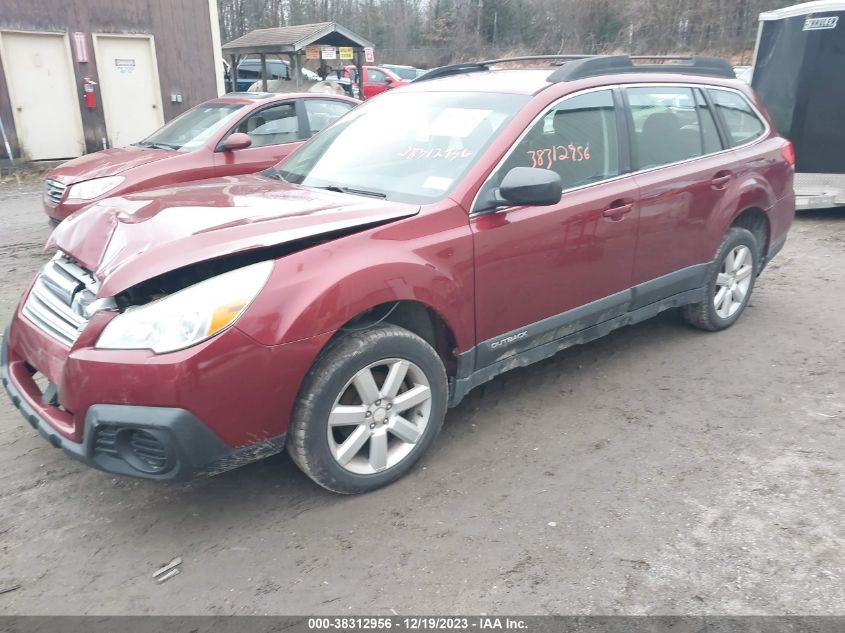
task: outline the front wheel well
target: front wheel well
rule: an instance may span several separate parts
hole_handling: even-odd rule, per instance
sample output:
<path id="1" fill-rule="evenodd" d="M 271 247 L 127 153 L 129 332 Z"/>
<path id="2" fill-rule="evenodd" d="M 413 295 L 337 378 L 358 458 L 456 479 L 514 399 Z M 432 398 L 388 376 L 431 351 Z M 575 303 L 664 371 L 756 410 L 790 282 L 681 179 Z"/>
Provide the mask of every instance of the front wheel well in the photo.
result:
<path id="1" fill-rule="evenodd" d="M 769 218 L 763 210 L 755 207 L 751 207 L 741 212 L 731 223 L 731 227 L 740 227 L 749 230 L 754 236 L 758 243 L 761 257 L 765 258 L 768 253 L 770 234 L 770 227 Z"/>
<path id="2" fill-rule="evenodd" d="M 401 300 L 377 305 L 355 316 L 338 329 L 327 344 L 326 349 L 338 339 L 351 332 L 368 329 L 382 323 L 390 323 L 411 331 L 431 345 L 441 358 L 448 376 L 455 376 L 457 371 L 457 360 L 455 355 L 456 341 L 453 331 L 442 317 L 435 311 L 420 302 L 409 300 Z"/>

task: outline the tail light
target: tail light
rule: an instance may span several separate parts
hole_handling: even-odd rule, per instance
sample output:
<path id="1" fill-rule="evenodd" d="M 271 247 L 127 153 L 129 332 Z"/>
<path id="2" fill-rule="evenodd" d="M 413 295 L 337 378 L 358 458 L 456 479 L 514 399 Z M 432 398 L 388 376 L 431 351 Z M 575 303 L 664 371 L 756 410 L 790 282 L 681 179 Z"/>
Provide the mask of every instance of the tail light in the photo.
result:
<path id="1" fill-rule="evenodd" d="M 786 161 L 792 166 L 796 165 L 795 164 L 795 152 L 794 147 L 791 141 L 786 141 L 786 143 L 782 146 L 781 150 L 781 154 Z"/>

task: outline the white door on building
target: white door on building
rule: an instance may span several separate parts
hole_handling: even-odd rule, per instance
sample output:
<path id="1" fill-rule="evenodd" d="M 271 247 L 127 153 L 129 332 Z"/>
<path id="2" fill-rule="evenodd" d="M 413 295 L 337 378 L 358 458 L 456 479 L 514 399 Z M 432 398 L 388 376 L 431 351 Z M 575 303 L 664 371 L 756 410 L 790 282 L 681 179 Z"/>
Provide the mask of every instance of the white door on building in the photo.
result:
<path id="1" fill-rule="evenodd" d="M 81 97 L 76 86 L 68 40 L 65 34 L 5 31 L 0 34 L 0 54 L 5 72 L 16 130 L 23 156 L 32 160 L 72 158 L 83 155 L 85 148 L 80 108 Z"/>
<path id="2" fill-rule="evenodd" d="M 163 125 L 161 97 L 153 38 L 149 36 L 121 36 L 94 34 L 97 67 L 108 136 L 111 147 L 122 147 L 141 140 Z"/>

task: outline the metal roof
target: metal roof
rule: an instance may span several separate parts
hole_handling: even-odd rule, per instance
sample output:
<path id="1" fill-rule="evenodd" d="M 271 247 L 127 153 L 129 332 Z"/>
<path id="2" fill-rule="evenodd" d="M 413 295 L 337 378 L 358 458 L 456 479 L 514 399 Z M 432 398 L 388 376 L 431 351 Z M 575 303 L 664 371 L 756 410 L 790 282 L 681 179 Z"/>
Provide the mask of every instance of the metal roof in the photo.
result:
<path id="1" fill-rule="evenodd" d="M 767 21 L 776 20 L 822 12 L 836 12 L 845 11 L 845 1 L 839 0 L 816 0 L 816 1 L 795 5 L 776 10 L 761 13 L 759 17 L 760 21 Z"/>
<path id="2" fill-rule="evenodd" d="M 334 22 L 324 22 L 319 23 L 254 30 L 221 46 L 223 52 L 232 55 L 259 53 L 293 52 L 312 44 L 335 46 L 350 46 L 356 48 L 375 47 L 372 43 L 350 30 Z"/>

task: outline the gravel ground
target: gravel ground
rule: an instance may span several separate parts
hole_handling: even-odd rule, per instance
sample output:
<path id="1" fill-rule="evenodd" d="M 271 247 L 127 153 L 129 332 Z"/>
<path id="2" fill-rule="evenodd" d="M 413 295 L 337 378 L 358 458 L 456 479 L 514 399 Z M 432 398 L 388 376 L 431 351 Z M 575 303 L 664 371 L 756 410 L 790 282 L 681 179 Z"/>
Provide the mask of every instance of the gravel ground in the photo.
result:
<path id="1" fill-rule="evenodd" d="M 80 466 L 44 442 L 0 394 L 0 588 L 20 583 L 18 590 L 0 595 L 0 614 L 390 614 L 509 613 L 532 614 L 845 614 L 845 485 L 842 468 L 845 451 L 845 326 L 845 210 L 808 213 L 797 219 L 786 248 L 760 279 L 750 307 L 735 328 L 717 335 L 694 331 L 673 312 L 496 379 L 449 412 L 444 430 L 429 454 L 410 475 L 387 489 L 359 497 L 337 497 L 315 486 L 283 455 L 212 478 L 179 485 L 120 479 Z M 0 322 L 7 323 L 22 289 L 46 258 L 40 249 L 48 234 L 37 191 L 8 184 L 0 192 Z M 184 559 L 182 574 L 157 586 L 150 573 L 177 555 Z"/>

